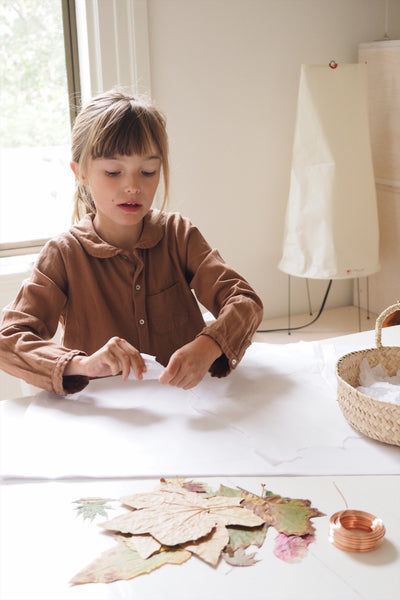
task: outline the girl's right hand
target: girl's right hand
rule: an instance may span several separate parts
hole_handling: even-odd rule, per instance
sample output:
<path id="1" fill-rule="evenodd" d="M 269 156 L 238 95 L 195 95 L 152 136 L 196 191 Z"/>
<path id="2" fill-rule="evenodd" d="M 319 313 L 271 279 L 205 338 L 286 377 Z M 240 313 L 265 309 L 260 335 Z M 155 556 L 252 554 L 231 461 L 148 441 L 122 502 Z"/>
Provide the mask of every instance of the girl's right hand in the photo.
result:
<path id="1" fill-rule="evenodd" d="M 105 345 L 90 356 L 74 356 L 67 365 L 64 371 L 64 376 L 73 375 L 83 375 L 92 378 L 114 375 L 121 373 L 123 382 L 127 380 L 130 370 L 132 369 L 137 379 L 141 380 L 146 369 L 145 362 L 139 351 L 123 338 L 112 337 Z"/>

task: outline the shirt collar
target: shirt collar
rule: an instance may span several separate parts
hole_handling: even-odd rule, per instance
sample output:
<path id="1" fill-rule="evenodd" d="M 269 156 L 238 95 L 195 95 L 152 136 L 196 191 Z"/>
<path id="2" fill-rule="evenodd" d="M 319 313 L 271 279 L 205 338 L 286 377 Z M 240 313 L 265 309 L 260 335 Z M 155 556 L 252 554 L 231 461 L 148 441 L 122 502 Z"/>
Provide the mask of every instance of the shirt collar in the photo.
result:
<path id="1" fill-rule="evenodd" d="M 88 254 L 98 258 L 107 258 L 127 253 L 127 251 L 112 245 L 102 239 L 95 230 L 93 224 L 93 220 L 95 215 L 92 213 L 86 215 L 75 225 L 71 227 L 70 232 L 73 236 L 77 238 Z M 142 232 L 135 246 L 134 250 L 138 248 L 143 249 L 154 247 L 162 239 L 164 232 L 165 214 L 153 208 L 144 216 Z"/>

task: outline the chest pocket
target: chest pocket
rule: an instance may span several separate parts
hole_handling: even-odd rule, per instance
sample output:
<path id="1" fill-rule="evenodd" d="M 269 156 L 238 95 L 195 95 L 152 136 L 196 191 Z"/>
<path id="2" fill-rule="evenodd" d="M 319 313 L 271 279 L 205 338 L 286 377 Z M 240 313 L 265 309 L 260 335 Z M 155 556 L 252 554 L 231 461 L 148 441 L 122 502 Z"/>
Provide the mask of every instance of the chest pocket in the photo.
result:
<path id="1" fill-rule="evenodd" d="M 160 334 L 164 334 L 185 328 L 197 311 L 200 312 L 195 299 L 189 288 L 184 288 L 179 281 L 166 289 L 154 295 L 147 296 L 147 312 L 151 328 L 156 332 Z"/>

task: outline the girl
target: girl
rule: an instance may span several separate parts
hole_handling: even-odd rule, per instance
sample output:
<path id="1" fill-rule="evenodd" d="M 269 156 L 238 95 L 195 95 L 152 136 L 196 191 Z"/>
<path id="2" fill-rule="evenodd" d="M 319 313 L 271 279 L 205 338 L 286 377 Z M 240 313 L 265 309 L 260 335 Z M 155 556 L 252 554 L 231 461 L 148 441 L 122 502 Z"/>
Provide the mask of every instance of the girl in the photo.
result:
<path id="1" fill-rule="evenodd" d="M 14 303 L 5 309 L 0 332 L 0 368 L 37 386 L 61 395 L 77 392 L 85 387 L 91 378 L 120 374 L 125 381 L 131 369 L 140 380 L 146 369 L 142 353 L 154 355 L 165 367 L 159 382 L 187 389 L 197 385 L 208 371 L 217 378 L 227 375 L 240 361 L 262 317 L 262 303 L 247 282 L 227 265 L 216 250 L 212 250 L 197 229 L 185 218 L 176 213 L 165 213 L 169 182 L 168 145 L 164 118 L 154 107 L 118 91 L 111 91 L 94 98 L 78 115 L 72 133 L 72 168 L 76 176 L 75 223 L 69 231 L 48 242 L 37 259 L 31 278 L 24 283 Z M 151 207 L 162 174 L 164 188 L 164 202 L 160 212 Z M 216 317 L 216 321 L 206 327 L 196 299 Z M 60 322 L 63 332 L 61 345 L 52 340 Z"/>

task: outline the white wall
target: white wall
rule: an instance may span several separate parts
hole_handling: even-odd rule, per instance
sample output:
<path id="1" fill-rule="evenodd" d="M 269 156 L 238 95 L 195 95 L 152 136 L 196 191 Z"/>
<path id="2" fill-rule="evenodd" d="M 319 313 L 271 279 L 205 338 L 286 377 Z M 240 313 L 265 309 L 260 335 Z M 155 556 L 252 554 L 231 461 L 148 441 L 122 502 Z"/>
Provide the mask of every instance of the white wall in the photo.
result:
<path id="1" fill-rule="evenodd" d="M 339 62 L 357 62 L 358 43 L 382 38 L 386 28 L 392 39 L 400 38 L 400 0 L 274 0 L 148 0 L 148 16 L 151 86 L 153 98 L 167 115 L 171 147 L 172 181 L 172 207 L 192 218 L 212 245 L 218 247 L 224 257 L 252 283 L 264 301 L 266 318 L 287 314 L 287 276 L 276 268 L 280 260 L 300 65 L 304 63 L 327 64 L 333 59 Z M 328 306 L 352 304 L 352 283 L 337 281 L 333 284 Z M 292 279 L 292 312 L 304 312 L 308 309 L 304 280 Z M 321 301 L 326 282 L 310 283 L 314 308 Z"/>
<path id="2" fill-rule="evenodd" d="M 171 208 L 179 210 L 195 222 L 212 245 L 219 248 L 223 256 L 252 283 L 264 302 L 266 318 L 287 314 L 287 276 L 277 269 L 281 253 L 299 75 L 301 63 L 357 62 L 358 43 L 382 38 L 386 30 L 392 39 L 400 39 L 400 0 L 95 0 L 77 0 L 78 11 L 86 12 L 87 21 L 81 29 L 86 35 L 80 49 L 88 52 L 87 60 L 91 62 L 90 74 L 85 74 L 85 88 L 93 93 L 119 84 L 144 91 L 151 87 L 152 96 L 167 115 L 171 149 L 172 181 Z M 327 305 L 338 306 L 352 303 L 352 282 L 335 281 Z M 292 277 L 292 313 L 305 312 L 308 306 L 305 283 L 302 279 Z M 11 283 L 0 277 L 3 305 L 14 297 L 22 280 L 17 274 Z M 310 281 L 313 308 L 317 310 L 328 282 Z"/>

